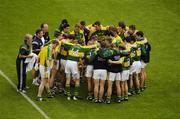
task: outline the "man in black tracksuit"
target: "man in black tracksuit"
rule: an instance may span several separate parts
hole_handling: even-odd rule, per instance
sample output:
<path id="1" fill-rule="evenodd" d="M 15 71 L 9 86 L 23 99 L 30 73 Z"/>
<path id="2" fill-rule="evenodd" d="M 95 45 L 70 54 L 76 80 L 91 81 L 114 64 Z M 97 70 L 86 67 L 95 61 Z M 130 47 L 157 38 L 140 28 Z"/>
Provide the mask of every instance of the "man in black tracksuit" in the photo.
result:
<path id="1" fill-rule="evenodd" d="M 33 53 L 35 53 L 37 56 L 41 50 L 42 46 L 43 48 L 43 43 L 41 39 L 43 36 L 43 31 L 41 29 L 37 29 L 36 32 L 36 34 L 33 39 L 32 43 L 32 47 Z"/>
<path id="2" fill-rule="evenodd" d="M 25 62 L 26 58 L 31 58 L 32 56 L 28 54 L 30 54 L 31 46 L 32 39 L 32 35 L 28 34 L 26 34 L 24 40 L 24 44 L 23 44 L 20 46 L 18 55 L 16 61 L 16 67 L 18 79 L 18 83 L 17 88 L 18 91 L 22 91 L 23 93 L 27 92 L 25 91 L 26 85 L 26 66 L 27 64 Z"/>

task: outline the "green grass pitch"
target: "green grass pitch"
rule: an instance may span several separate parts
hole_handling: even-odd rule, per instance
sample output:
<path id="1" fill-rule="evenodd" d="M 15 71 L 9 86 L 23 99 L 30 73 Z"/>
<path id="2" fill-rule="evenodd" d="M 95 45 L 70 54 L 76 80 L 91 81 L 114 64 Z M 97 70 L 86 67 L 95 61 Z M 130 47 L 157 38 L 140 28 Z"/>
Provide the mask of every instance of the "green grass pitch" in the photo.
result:
<path id="1" fill-rule="evenodd" d="M 92 103 L 85 100 L 81 101 L 67 101 L 64 96 L 60 95 L 53 99 L 45 102 L 35 102 L 51 119 L 129 119 L 180 119 L 180 59 L 180 1 L 178 0 L 0 0 L 0 69 L 10 78 L 16 83 L 17 79 L 15 67 L 15 61 L 19 46 L 22 42 L 23 37 L 25 33 L 29 33 L 33 34 L 42 22 L 48 22 L 50 30 L 51 39 L 54 31 L 56 29 L 63 18 L 67 18 L 71 25 L 73 25 L 81 20 L 85 20 L 87 23 L 91 23 L 99 19 L 104 25 L 112 24 L 117 25 L 118 21 L 125 21 L 126 24 L 135 24 L 137 28 L 143 31 L 152 45 L 151 61 L 148 67 L 148 78 L 147 85 L 148 87 L 143 94 L 131 97 L 127 103 L 117 104 L 113 103 L 110 105 Z M 0 119 L 43 119 L 39 112 L 32 107 L 21 95 L 17 93 L 7 81 L 0 75 Z M 27 94 L 34 102 L 37 93 L 37 87 L 32 87 Z M 29 75 L 28 80 L 28 84 L 31 84 L 31 78 Z"/>

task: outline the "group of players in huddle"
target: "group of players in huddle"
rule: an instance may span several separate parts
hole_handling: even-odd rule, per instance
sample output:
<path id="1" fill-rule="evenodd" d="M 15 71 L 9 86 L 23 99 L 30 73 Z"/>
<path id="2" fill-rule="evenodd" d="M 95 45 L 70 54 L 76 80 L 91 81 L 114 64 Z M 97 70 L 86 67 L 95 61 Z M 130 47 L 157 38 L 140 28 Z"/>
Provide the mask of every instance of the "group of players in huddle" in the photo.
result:
<path id="1" fill-rule="evenodd" d="M 83 98 L 79 95 L 81 80 L 86 79 L 88 92 L 87 96 L 87 100 L 91 100 L 96 103 L 100 103 L 104 102 L 110 104 L 113 96 L 116 102 L 120 103 L 122 101 L 128 101 L 128 96 L 139 94 L 144 91 L 145 87 L 146 73 L 145 69 L 147 64 L 149 63 L 151 47 L 147 39 L 142 31 L 137 30 L 135 25 L 126 26 L 123 22 L 119 22 L 118 27 L 112 26 L 114 25 L 104 27 L 99 21 L 97 21 L 90 25 L 86 25 L 84 21 L 82 21 L 74 26 L 74 30 L 70 33 L 70 26 L 65 18 L 54 33 L 55 39 L 51 40 L 48 34 L 48 24 L 42 24 L 40 29 L 38 29 L 33 37 L 28 33 L 25 37 L 25 43 L 20 48 L 17 60 L 17 69 L 19 82 L 18 85 L 18 91 L 25 91 L 26 87 L 25 81 L 26 75 L 24 69 L 21 73 L 21 62 L 22 60 L 25 68 L 27 66 L 24 59 L 33 57 L 30 52 L 37 54 L 37 58 L 33 66 L 32 73 L 34 78 L 33 83 L 39 85 L 37 101 L 43 101 L 44 99 L 42 96 L 44 88 L 46 88 L 48 94 L 48 98 L 53 98 L 58 88 L 58 92 L 63 93 L 67 96 L 67 100 L 77 100 Z M 24 73 L 21 77 L 21 75 L 24 70 Z"/>

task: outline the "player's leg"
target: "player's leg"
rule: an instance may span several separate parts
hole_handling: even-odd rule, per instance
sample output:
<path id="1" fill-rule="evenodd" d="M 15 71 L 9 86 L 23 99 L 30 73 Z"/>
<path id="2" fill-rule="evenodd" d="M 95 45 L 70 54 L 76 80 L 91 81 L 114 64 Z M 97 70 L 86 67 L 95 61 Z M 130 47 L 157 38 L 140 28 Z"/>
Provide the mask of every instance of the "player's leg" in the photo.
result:
<path id="1" fill-rule="evenodd" d="M 140 90 L 143 91 L 144 89 L 144 85 L 145 77 L 144 72 L 144 68 L 141 68 L 140 79 Z"/>
<path id="2" fill-rule="evenodd" d="M 38 89 L 37 101 L 42 101 L 43 97 L 42 99 L 42 93 L 43 93 L 46 82 L 46 81 L 47 80 L 42 78 L 41 82 Z"/>
<path id="3" fill-rule="evenodd" d="M 94 83 L 94 102 L 97 103 L 98 101 L 99 87 L 99 74 L 98 70 L 94 70 L 93 73 L 94 71 L 93 75 Z"/>
<path id="4" fill-rule="evenodd" d="M 67 61 L 67 65 L 65 67 L 66 79 L 66 83 L 65 88 L 67 95 L 67 99 L 70 100 L 71 99 L 70 96 L 71 98 L 70 90 L 70 86 L 71 76 L 71 72 L 70 67 L 71 63 Z"/>
<path id="5" fill-rule="evenodd" d="M 59 62 L 55 61 L 54 60 L 51 72 L 51 76 L 49 80 L 50 84 L 51 89 L 52 88 L 54 83 L 55 78 L 59 67 L 58 68 L 58 63 Z"/>
<path id="6" fill-rule="evenodd" d="M 136 61 L 136 65 L 135 78 L 135 85 L 136 89 L 135 90 L 136 94 L 139 94 L 140 92 L 140 79 L 139 75 L 140 77 L 141 67 L 141 62 L 140 61 Z"/>
<path id="7" fill-rule="evenodd" d="M 127 101 L 128 101 L 128 86 L 127 81 L 128 80 L 124 81 L 124 100 Z"/>
<path id="8" fill-rule="evenodd" d="M 75 74 L 73 77 L 75 81 L 75 86 L 74 93 L 73 100 L 77 100 L 80 99 L 79 93 L 80 89 L 80 78 L 79 74 Z"/>
<path id="9" fill-rule="evenodd" d="M 60 63 L 60 79 L 61 81 L 60 92 L 61 94 L 64 90 L 65 95 L 66 93 L 65 89 L 66 79 L 65 68 L 66 64 L 66 60 L 62 60 L 61 58 Z"/>
<path id="10" fill-rule="evenodd" d="M 129 86 L 128 90 L 130 97 L 133 93 L 133 74 L 130 74 L 129 79 Z"/>
<path id="11" fill-rule="evenodd" d="M 121 100 L 123 101 L 124 100 L 125 92 L 124 81 L 122 81 L 124 80 L 120 81 L 121 93 Z"/>
<path id="12" fill-rule="evenodd" d="M 107 82 L 108 86 L 107 93 L 106 103 L 109 104 L 111 103 L 112 87 L 113 82 L 115 79 L 116 73 L 109 72 L 109 76 Z"/>
<path id="13" fill-rule="evenodd" d="M 105 80 L 100 80 L 100 84 L 99 97 L 99 102 L 102 103 L 103 101 L 104 89 Z"/>
<path id="14" fill-rule="evenodd" d="M 127 82 L 129 79 L 129 70 L 123 70 L 122 75 L 122 79 L 124 82 L 124 100 L 127 101 L 128 101 L 128 86 Z"/>
<path id="15" fill-rule="evenodd" d="M 51 69 L 50 68 L 46 69 L 46 70 L 45 74 L 46 72 L 45 76 L 46 75 L 45 79 L 46 83 L 45 81 L 45 87 L 48 94 L 48 98 L 53 98 L 53 96 L 50 89 L 50 82 L 49 81 L 50 77 L 50 73 Z"/>
<path id="16" fill-rule="evenodd" d="M 117 93 L 117 102 L 120 103 L 121 101 L 121 93 L 120 80 L 117 80 L 115 81 Z"/>
<path id="17" fill-rule="evenodd" d="M 141 93 L 139 91 L 139 74 L 137 73 L 134 74 L 134 78 L 135 90 L 136 94 L 137 94 Z"/>
<path id="18" fill-rule="evenodd" d="M 97 103 L 98 102 L 98 98 L 99 88 L 99 80 L 98 79 L 94 79 L 94 102 Z"/>
<path id="19" fill-rule="evenodd" d="M 41 82 L 38 89 L 37 101 L 43 101 L 42 94 L 43 93 L 46 82 L 45 77 L 45 66 L 40 65 L 39 68 L 40 73 L 41 77 Z"/>
<path id="20" fill-rule="evenodd" d="M 103 102 L 104 88 L 105 82 L 107 78 L 107 70 L 100 70 L 99 74 L 100 72 L 100 85 L 99 98 L 99 102 L 102 103 Z"/>
<path id="21" fill-rule="evenodd" d="M 86 71 L 85 75 L 87 79 L 88 87 L 88 94 L 87 98 L 88 100 L 92 100 L 93 90 L 93 81 L 92 77 L 93 73 L 93 66 L 91 65 L 89 65 L 86 67 Z"/>

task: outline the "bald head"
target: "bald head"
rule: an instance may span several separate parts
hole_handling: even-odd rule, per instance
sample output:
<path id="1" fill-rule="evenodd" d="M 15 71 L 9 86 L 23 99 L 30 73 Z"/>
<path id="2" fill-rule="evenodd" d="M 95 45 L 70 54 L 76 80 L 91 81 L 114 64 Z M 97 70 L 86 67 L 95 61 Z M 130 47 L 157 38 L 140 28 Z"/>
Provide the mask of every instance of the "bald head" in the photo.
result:
<path id="1" fill-rule="evenodd" d="M 48 24 L 47 23 L 43 23 L 42 25 L 41 23 L 41 28 L 44 33 L 47 32 L 48 32 Z"/>

